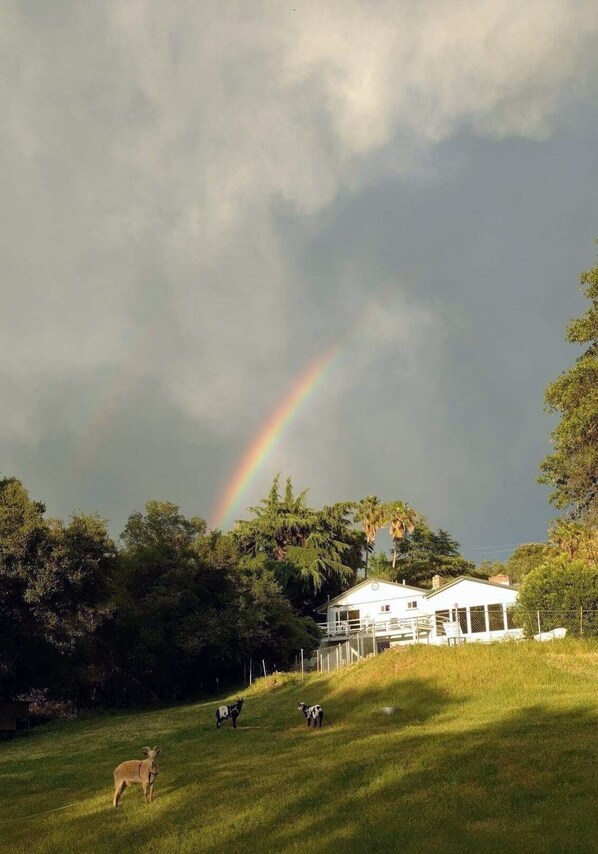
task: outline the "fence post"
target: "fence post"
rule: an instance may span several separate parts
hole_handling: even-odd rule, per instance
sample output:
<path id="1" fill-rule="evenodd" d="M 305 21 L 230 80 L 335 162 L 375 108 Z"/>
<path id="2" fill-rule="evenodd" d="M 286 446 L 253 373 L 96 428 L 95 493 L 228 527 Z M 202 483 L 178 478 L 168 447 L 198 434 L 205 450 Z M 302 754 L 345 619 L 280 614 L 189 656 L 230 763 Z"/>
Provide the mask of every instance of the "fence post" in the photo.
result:
<path id="1" fill-rule="evenodd" d="M 264 677 L 266 677 L 267 674 L 266 669 L 265 661 L 263 658 L 262 661 Z"/>
<path id="2" fill-rule="evenodd" d="M 302 680 L 303 682 L 304 674 L 304 651 L 302 647 L 300 651 L 301 655 L 301 670 Z"/>
<path id="3" fill-rule="evenodd" d="M 340 659 L 339 652 L 339 647 L 337 644 L 336 651 L 336 664 L 337 670 L 340 666 L 340 662 L 339 664 Z"/>
<path id="4" fill-rule="evenodd" d="M 539 640 L 541 640 L 541 625 L 540 616 L 540 612 L 538 609 L 537 614 L 537 619 L 539 636 Z"/>
<path id="5" fill-rule="evenodd" d="M 376 630 L 376 627 L 375 620 L 374 618 L 372 625 L 373 648 L 373 654 L 376 655 L 377 653 Z"/>
<path id="6" fill-rule="evenodd" d="M 250 657 L 249 664 L 249 684 L 251 687 L 252 683 L 252 660 Z"/>
<path id="7" fill-rule="evenodd" d="M 583 606 L 580 606 L 580 637 L 583 637 Z"/>

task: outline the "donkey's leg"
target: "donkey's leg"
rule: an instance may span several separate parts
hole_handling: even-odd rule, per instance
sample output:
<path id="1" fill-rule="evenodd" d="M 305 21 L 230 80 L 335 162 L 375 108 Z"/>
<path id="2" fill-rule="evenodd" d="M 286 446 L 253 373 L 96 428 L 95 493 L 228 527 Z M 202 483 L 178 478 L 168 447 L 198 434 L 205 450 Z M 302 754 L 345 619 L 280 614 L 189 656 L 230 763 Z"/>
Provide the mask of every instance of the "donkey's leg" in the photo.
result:
<path id="1" fill-rule="evenodd" d="M 115 791 L 113 801 L 113 806 L 118 807 L 121 796 L 123 792 L 127 785 L 126 781 L 123 781 L 119 784 L 115 784 Z"/>

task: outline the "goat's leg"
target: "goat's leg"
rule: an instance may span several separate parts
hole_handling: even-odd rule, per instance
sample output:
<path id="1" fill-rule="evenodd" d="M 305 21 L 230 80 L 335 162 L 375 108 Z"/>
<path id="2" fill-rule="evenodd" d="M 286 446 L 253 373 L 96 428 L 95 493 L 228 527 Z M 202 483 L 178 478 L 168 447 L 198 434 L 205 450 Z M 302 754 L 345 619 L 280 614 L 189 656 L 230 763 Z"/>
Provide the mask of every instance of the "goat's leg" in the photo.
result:
<path id="1" fill-rule="evenodd" d="M 115 791 L 113 801 L 113 806 L 118 807 L 121 796 L 123 792 L 127 785 L 126 781 L 123 781 L 119 784 L 115 784 Z"/>
<path id="2" fill-rule="evenodd" d="M 149 782 L 143 782 L 142 784 L 145 802 L 149 803 L 150 786 Z"/>
<path id="3" fill-rule="evenodd" d="M 154 784 L 152 781 L 149 785 L 149 802 L 151 803 L 153 799 L 153 792 Z"/>
<path id="4" fill-rule="evenodd" d="M 233 728 L 237 729 L 237 722 L 236 724 L 237 718 L 237 716 L 233 715 L 232 716 L 232 720 Z"/>

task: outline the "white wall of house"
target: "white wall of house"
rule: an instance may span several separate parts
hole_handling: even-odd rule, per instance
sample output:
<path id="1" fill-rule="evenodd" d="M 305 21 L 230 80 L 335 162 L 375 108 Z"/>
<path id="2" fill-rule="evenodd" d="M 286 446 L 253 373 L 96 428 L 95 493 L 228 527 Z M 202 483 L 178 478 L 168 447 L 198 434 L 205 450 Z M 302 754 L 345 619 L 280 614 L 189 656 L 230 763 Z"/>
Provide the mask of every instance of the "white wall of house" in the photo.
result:
<path id="1" fill-rule="evenodd" d="M 402 618 L 420 616 L 427 612 L 425 590 L 375 579 L 368 580 L 352 588 L 327 606 L 327 621 L 329 625 L 348 619 L 354 620 L 358 617 L 362 625 L 384 622 L 394 618 Z M 349 611 L 354 617 L 349 617 Z"/>
<path id="2" fill-rule="evenodd" d="M 428 594 L 427 605 L 430 614 L 436 615 L 435 628 L 431 638 L 432 642 L 441 643 L 447 639 L 442 627 L 443 620 L 448 619 L 459 624 L 458 632 L 460 636 L 472 641 L 484 641 L 511 636 L 517 637 L 522 633 L 512 626 L 509 609 L 517 602 L 517 591 L 511 587 L 469 578 L 462 578 Z"/>

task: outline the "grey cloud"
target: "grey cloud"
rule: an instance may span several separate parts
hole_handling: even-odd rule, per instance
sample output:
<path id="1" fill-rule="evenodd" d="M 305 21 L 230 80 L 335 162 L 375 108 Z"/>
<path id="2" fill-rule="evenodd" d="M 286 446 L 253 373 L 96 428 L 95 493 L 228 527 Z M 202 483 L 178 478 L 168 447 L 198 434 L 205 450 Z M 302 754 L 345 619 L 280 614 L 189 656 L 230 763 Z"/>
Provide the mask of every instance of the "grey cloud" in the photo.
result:
<path id="1" fill-rule="evenodd" d="M 550 148 L 552 140 L 592 138 L 591 99 L 596 95 L 596 4 L 553 0 L 368 4 L 342 1 L 323 4 L 165 3 L 53 4 L 7 4 L 3 13 L 0 134 L 3 225 L 0 235 L 3 269 L 0 327 L 0 387 L 5 415 L 0 428 L 4 467 L 27 477 L 55 513 L 95 503 L 121 525 L 127 500 L 137 501 L 166 487 L 206 517 L 244 447 L 288 387 L 314 357 L 351 331 L 344 358 L 277 447 L 254 485 L 254 497 L 278 467 L 296 473 L 322 500 L 405 488 L 438 521 L 475 543 L 475 524 L 462 521 L 469 505 L 483 501 L 483 483 L 501 483 L 493 447 L 519 448 L 509 473 L 515 477 L 526 454 L 529 483 L 544 445 L 531 438 L 549 427 L 526 408 L 522 436 L 505 444 L 495 423 L 499 411 L 541 400 L 541 385 L 568 358 L 563 348 L 541 370 L 529 369 L 526 338 L 542 274 L 525 253 L 525 230 L 552 261 L 533 219 L 537 218 L 555 238 L 555 224 L 541 211 L 543 183 L 554 187 L 554 168 L 569 168 L 570 150 Z M 533 141 L 540 162 L 531 187 L 540 199 L 526 208 L 529 222 L 516 214 L 521 201 L 502 192 L 530 167 L 517 153 L 517 140 Z M 556 295 L 554 306 L 528 336 L 534 342 L 561 335 L 563 303 Z M 513 349 L 497 369 L 498 353 L 478 326 L 491 312 Z M 561 275 L 571 277 L 587 234 L 568 236 Z M 526 275 L 520 310 L 507 320 L 514 292 L 498 273 L 506 263 L 510 277 Z M 485 170 L 496 170 L 489 206 L 475 188 L 484 185 Z M 575 187 L 566 186 L 547 201 L 574 205 Z M 535 532 L 547 514 L 537 490 L 533 514 Z M 498 510 L 479 510 L 489 535 Z M 128 448 L 127 488 L 122 485 L 123 448 Z M 596 161 L 584 150 L 577 169 Z M 503 511 L 504 528 L 513 528 L 513 514 Z M 570 213 L 572 231 L 585 218 Z M 466 472 L 474 454 L 476 474 Z"/>

